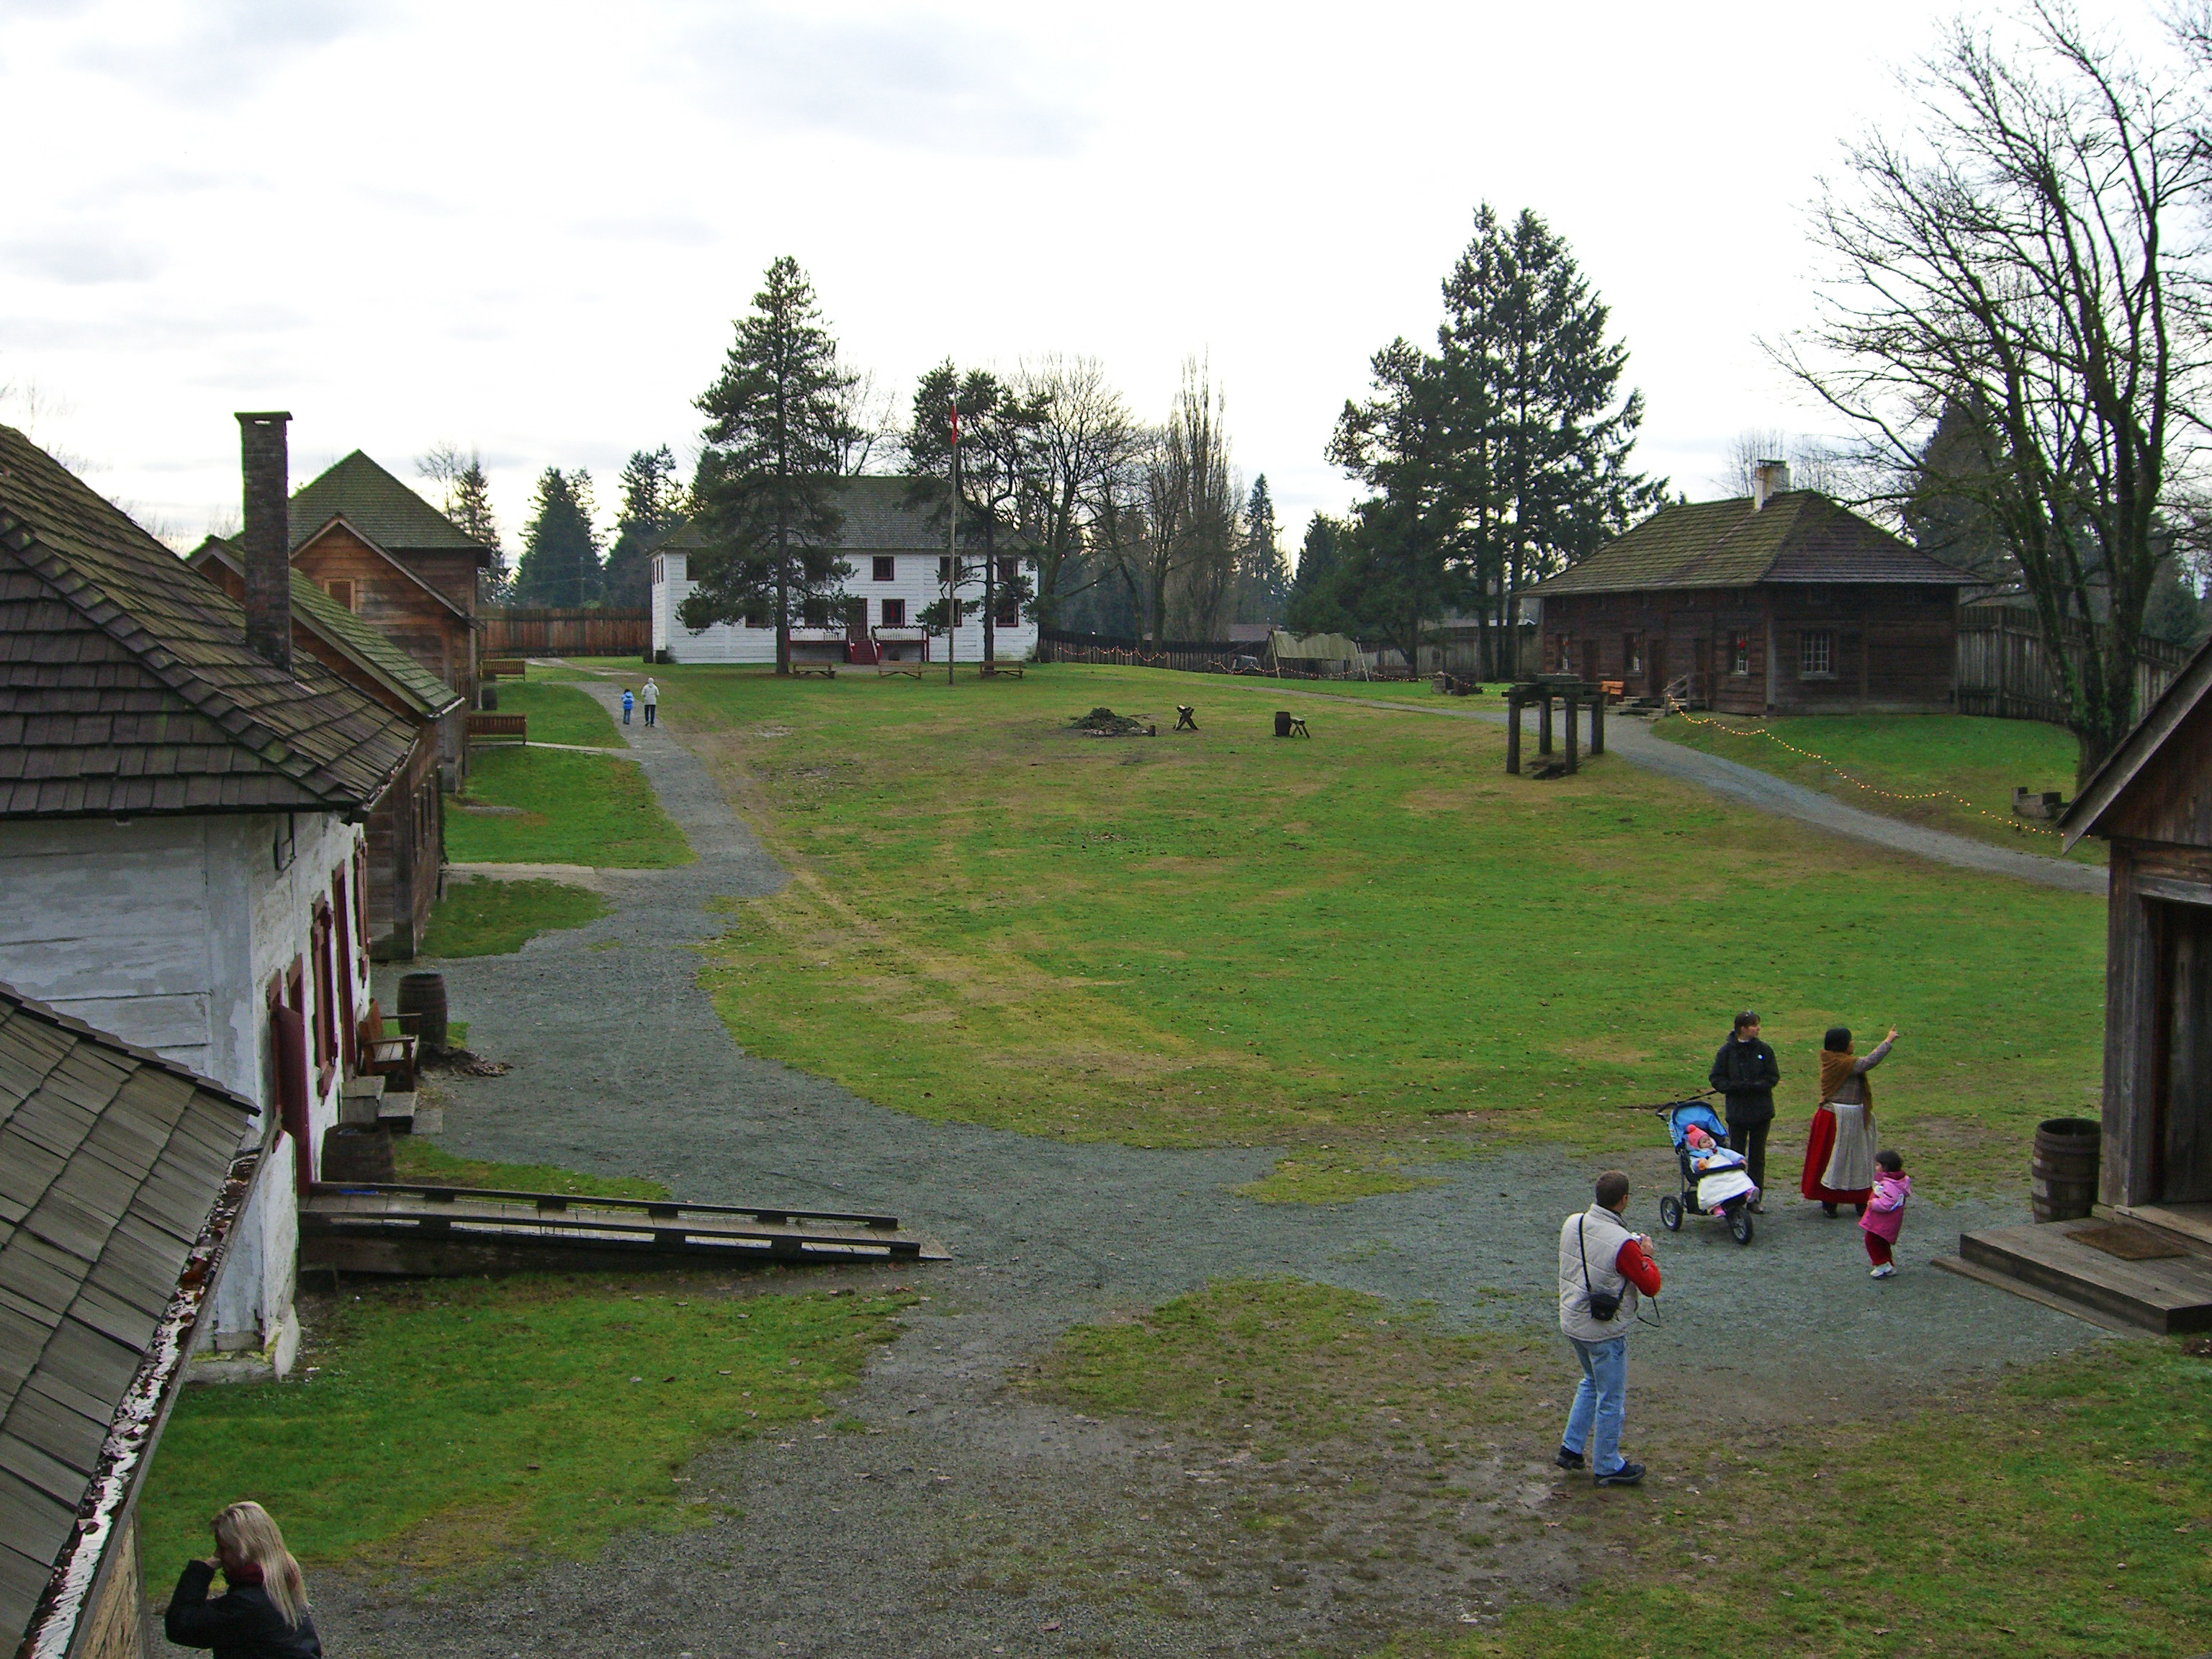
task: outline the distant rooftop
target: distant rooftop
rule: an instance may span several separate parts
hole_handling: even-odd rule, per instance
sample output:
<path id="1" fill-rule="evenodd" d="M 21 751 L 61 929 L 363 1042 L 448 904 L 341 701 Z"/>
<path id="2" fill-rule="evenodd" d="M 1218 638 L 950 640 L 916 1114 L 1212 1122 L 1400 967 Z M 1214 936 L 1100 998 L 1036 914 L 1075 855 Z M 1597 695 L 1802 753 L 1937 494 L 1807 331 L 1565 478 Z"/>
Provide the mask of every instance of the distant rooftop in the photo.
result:
<path id="1" fill-rule="evenodd" d="M 290 501 L 289 526 L 294 551 L 335 518 L 343 517 L 351 526 L 386 550 L 463 552 L 476 555 L 479 565 L 489 565 L 493 552 L 365 453 L 356 449 L 295 492 Z"/>

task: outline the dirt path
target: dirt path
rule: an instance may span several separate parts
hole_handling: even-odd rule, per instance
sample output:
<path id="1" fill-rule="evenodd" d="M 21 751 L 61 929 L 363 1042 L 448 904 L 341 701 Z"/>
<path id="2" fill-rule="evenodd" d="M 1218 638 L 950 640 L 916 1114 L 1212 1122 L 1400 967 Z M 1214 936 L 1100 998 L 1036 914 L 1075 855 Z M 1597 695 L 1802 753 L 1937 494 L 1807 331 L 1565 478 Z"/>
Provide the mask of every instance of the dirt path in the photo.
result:
<path id="1" fill-rule="evenodd" d="M 1606 723 L 1607 750 L 1633 764 L 1704 788 L 1765 811 L 1857 841 L 1936 861 L 2068 890 L 2105 894 L 2108 883 L 2105 869 L 1996 847 L 1964 836 L 1872 813 L 1751 767 L 1666 741 L 1639 720 L 1616 716 Z M 1436 708 L 1376 698 L 1352 698 L 1285 689 L 1285 694 L 1410 714 L 1504 724 L 1507 716 L 1497 711 Z M 1534 714 L 1523 713 L 1529 740 L 1523 752 L 1533 753 Z"/>
<path id="2" fill-rule="evenodd" d="M 1371 1648 L 1389 1629 L 1486 1620 L 1502 1594 L 1563 1595 L 1577 1573 L 1572 1537 L 1547 1520 L 1591 1496 L 1550 1470 L 1551 1430 L 1464 1447 L 1443 1473 L 1458 1495 L 1440 1508 L 1425 1472 L 1369 1447 L 1315 1448 L 1309 1461 L 1267 1467 L 1138 1423 L 1097 1423 L 1012 1390 L 1008 1376 L 1075 1320 L 1169 1298 L 1213 1279 L 1293 1274 L 1526 1332 L 1563 1402 L 1570 1379 L 1553 1311 L 1558 1218 L 1586 1203 L 1591 1171 L 1535 1151 L 1435 1164 L 1437 1186 L 1331 1207 L 1258 1205 L 1228 1190 L 1271 1167 L 1267 1148 L 1183 1152 L 1058 1144 L 991 1129 L 920 1121 L 735 1048 L 696 982 L 696 944 L 718 931 L 711 900 L 774 893 L 787 878 L 731 810 L 704 765 L 664 728 L 630 728 L 638 760 L 700 859 L 672 871 L 599 872 L 614 913 L 585 927 L 538 938 L 517 955 L 440 963 L 474 1048 L 515 1063 L 506 1078 L 453 1080 L 444 1145 L 463 1155 L 655 1178 L 687 1200 L 891 1211 L 947 1242 L 953 1263 L 902 1274 L 933 1294 L 839 1409 L 869 1430 L 720 1449 L 692 1471 L 744 1516 L 678 1538 L 621 1540 L 599 1561 L 535 1573 L 463 1598 L 418 1597 L 325 1574 L 319 1611 L 333 1652 L 714 1656 L 1280 1653 Z M 2094 1340 L 2090 1328 L 1926 1267 L 1963 1227 L 2018 1218 L 2011 1205 L 1916 1210 L 1893 1284 L 1870 1285 L 1853 1225 L 1779 1202 L 1748 1250 L 1702 1223 L 1663 1243 L 1665 1325 L 1637 1332 L 1632 1419 L 1692 1378 L 1709 1409 L 1775 1431 L 1857 1396 L 1899 1401 L 1952 1380 Z M 1631 1218 L 1647 1227 L 1671 1159 L 1652 1145 L 1627 1161 L 1638 1191 Z M 1305 1520 L 1257 1532 L 1237 1518 L 1281 1511 Z M 1322 1547 L 1330 1536 L 1394 1545 Z"/>

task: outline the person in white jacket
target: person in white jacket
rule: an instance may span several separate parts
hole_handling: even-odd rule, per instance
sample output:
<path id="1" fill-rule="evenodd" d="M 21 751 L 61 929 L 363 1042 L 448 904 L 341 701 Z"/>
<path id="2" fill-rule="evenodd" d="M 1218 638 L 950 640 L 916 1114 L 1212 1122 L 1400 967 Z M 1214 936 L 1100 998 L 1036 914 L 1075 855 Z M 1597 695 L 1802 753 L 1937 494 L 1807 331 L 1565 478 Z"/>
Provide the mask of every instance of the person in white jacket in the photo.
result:
<path id="1" fill-rule="evenodd" d="M 644 724 L 649 727 L 657 726 L 657 706 L 659 695 L 656 682 L 648 678 L 642 687 L 641 699 L 644 713 Z"/>

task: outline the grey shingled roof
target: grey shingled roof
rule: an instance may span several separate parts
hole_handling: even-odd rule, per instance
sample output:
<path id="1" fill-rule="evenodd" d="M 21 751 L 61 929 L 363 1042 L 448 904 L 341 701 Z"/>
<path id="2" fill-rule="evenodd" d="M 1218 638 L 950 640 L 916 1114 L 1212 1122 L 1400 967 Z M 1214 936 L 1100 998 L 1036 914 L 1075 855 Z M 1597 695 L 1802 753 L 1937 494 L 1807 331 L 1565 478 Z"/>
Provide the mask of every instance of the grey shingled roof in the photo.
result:
<path id="1" fill-rule="evenodd" d="M 908 505 L 908 492 L 919 481 L 908 477 L 858 477 L 840 481 L 836 487 L 836 503 L 845 518 L 837 550 L 849 554 L 903 552 L 941 553 L 945 551 L 946 526 L 941 513 L 934 513 L 927 497 L 918 505 Z M 706 543 L 696 520 L 685 520 L 667 532 L 648 550 L 696 553 L 704 550 Z M 1020 544 L 1011 539 L 1002 542 L 1002 550 L 1012 554 Z"/>
<path id="2" fill-rule="evenodd" d="M 1948 586 L 1978 585 L 1978 578 L 1922 554 L 1900 539 L 1814 491 L 1776 494 L 1756 513 L 1749 498 L 1668 506 L 1565 572 L 1538 585 L 1534 591 L 1544 596 L 1674 589 L 1747 587 L 1764 583 L 1863 583 Z"/>
<path id="3" fill-rule="evenodd" d="M 366 811 L 404 764 L 414 738 L 408 723 L 308 659 L 286 674 L 246 644 L 243 608 L 14 429 L 0 426 L 0 817 L 258 811 Z"/>
<path id="4" fill-rule="evenodd" d="M 292 600 L 295 619 L 346 654 L 426 720 L 440 717 L 463 702 L 459 695 L 410 657 L 381 631 L 339 603 L 313 580 L 296 569 L 292 572 Z M 219 559 L 234 571 L 243 571 L 243 554 L 234 543 L 210 535 L 190 558 L 196 564 L 204 556 Z"/>
<path id="5" fill-rule="evenodd" d="M 452 551 L 474 554 L 481 566 L 489 564 L 493 552 L 362 452 L 356 449 L 292 495 L 289 509 L 290 544 L 295 551 L 334 518 L 340 517 L 382 549 L 402 554 L 411 551 Z"/>
<path id="6" fill-rule="evenodd" d="M 196 1310 L 212 1261 L 193 1256 L 222 1200 L 254 1108 L 222 1086 L 0 986 L 0 1636 L 13 1652 L 65 1556 L 80 1547 L 78 1521 L 128 1489 L 160 1429 L 160 1407 L 184 1358 L 184 1337 L 171 1313 L 182 1291 Z"/>

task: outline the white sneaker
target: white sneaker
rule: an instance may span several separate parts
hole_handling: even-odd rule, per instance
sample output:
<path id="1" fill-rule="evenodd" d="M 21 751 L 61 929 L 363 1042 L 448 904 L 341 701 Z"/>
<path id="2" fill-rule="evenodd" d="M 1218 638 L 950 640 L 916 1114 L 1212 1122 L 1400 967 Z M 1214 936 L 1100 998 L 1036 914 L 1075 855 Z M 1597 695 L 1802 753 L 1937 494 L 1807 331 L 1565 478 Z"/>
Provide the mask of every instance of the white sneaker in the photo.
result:
<path id="1" fill-rule="evenodd" d="M 1870 1269 L 1870 1278 L 1877 1279 L 1884 1279 L 1894 1275 L 1896 1269 L 1894 1263 L 1886 1263 Z"/>

